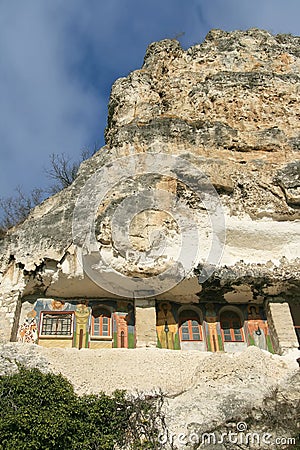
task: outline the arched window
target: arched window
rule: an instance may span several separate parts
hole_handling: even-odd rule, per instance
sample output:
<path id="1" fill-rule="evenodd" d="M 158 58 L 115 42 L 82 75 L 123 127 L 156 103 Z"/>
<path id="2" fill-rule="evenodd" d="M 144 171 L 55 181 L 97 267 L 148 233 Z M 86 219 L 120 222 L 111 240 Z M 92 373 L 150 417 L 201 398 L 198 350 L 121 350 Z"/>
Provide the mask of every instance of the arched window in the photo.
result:
<path id="1" fill-rule="evenodd" d="M 191 310 L 185 310 L 180 313 L 179 320 L 179 333 L 181 341 L 202 341 L 202 328 L 200 322 L 199 316 L 195 311 Z"/>
<path id="2" fill-rule="evenodd" d="M 121 331 L 120 339 L 121 343 L 120 341 L 120 346 L 121 348 L 125 348 L 125 335 L 124 331 Z"/>
<path id="3" fill-rule="evenodd" d="M 224 311 L 221 315 L 220 320 L 223 338 L 224 342 L 243 342 L 244 338 L 241 321 L 237 313 L 233 311 Z"/>
<path id="4" fill-rule="evenodd" d="M 111 337 L 112 333 L 111 332 L 111 312 L 108 310 L 101 307 L 96 307 L 92 309 L 92 336 L 99 337 Z"/>

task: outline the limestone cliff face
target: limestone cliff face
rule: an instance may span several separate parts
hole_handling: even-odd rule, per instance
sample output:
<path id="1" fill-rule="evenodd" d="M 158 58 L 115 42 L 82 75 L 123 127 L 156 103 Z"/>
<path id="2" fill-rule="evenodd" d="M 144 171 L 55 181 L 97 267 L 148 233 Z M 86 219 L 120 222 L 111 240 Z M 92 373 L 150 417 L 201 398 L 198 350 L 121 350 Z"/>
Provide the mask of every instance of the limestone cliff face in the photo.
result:
<path id="1" fill-rule="evenodd" d="M 113 87 L 109 105 L 108 126 L 106 130 L 106 139 L 109 146 L 125 146 L 134 144 L 144 149 L 157 148 L 176 153 L 188 152 L 204 158 L 202 163 L 215 185 L 232 194 L 231 210 L 234 214 L 239 208 L 255 218 L 266 216 L 289 219 L 299 218 L 299 212 L 296 208 L 300 201 L 299 168 L 300 131 L 299 113 L 300 38 L 284 35 L 273 36 L 264 31 L 254 29 L 246 32 L 227 33 L 219 30 L 212 30 L 203 42 L 184 51 L 176 40 L 166 40 L 151 44 L 146 53 L 143 67 L 124 78 L 117 80 Z"/>
<path id="2" fill-rule="evenodd" d="M 142 68 L 114 82 L 108 109 L 108 125 L 106 131 L 106 145 L 82 165 L 73 185 L 38 206 L 23 224 L 10 231 L 0 243 L 0 296 L 3 315 L 13 323 L 17 306 L 16 299 L 32 295 L 75 297 L 99 297 L 109 294 L 87 278 L 77 261 L 72 232 L 73 210 L 82 188 L 93 174 L 107 163 L 113 166 L 116 158 L 137 153 L 165 153 L 180 156 L 206 174 L 217 191 L 225 212 L 226 226 L 226 244 L 222 258 L 213 275 L 200 286 L 197 279 L 203 261 L 195 261 L 191 285 L 174 288 L 173 294 L 181 301 L 200 301 L 202 296 L 218 295 L 229 301 L 261 301 L 268 296 L 294 296 L 299 290 L 299 276 L 300 136 L 299 107 L 300 75 L 300 38 L 287 35 L 274 36 L 264 31 L 254 29 L 229 33 L 213 29 L 203 42 L 184 51 L 176 40 L 165 40 L 151 44 L 147 50 Z M 146 180 L 140 179 L 130 183 L 122 180 L 97 211 L 96 232 L 98 245 L 108 253 L 112 266 L 134 277 L 151 277 L 157 268 L 128 263 L 127 254 L 118 251 L 111 233 L 110 221 L 116 205 L 135 191 L 155 186 L 177 195 L 201 222 L 204 218 L 192 190 L 168 178 L 152 176 Z M 152 210 L 138 217 L 130 232 L 132 243 L 140 251 L 147 249 L 150 234 L 156 227 L 163 228 L 171 242 L 177 242 L 178 229 L 171 219 Z M 168 255 L 161 255 L 161 267 L 168 263 Z"/>

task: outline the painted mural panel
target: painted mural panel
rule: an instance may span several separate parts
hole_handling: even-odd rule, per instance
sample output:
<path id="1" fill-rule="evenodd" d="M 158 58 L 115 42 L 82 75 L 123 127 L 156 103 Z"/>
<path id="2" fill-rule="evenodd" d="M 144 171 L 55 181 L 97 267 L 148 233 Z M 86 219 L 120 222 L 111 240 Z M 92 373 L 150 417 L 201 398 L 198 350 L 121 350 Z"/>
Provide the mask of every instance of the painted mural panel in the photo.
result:
<path id="1" fill-rule="evenodd" d="M 160 302 L 157 306 L 157 329 L 158 347 L 172 350 L 180 348 L 179 344 L 178 329 L 178 320 L 176 308 L 176 305 L 169 302 Z"/>
<path id="2" fill-rule="evenodd" d="M 131 302 L 118 302 L 114 300 L 102 299 L 96 300 L 71 300 L 67 301 L 58 299 L 43 299 L 36 300 L 26 317 L 19 326 L 18 337 L 19 342 L 37 343 L 46 347 L 75 347 L 79 349 L 84 348 L 112 348 L 113 346 L 123 348 L 135 348 L 135 328 L 133 306 Z"/>
<path id="3" fill-rule="evenodd" d="M 57 299 L 39 299 L 35 302 L 33 310 L 35 311 L 38 324 L 38 344 L 49 348 L 52 347 L 70 347 L 74 346 L 75 326 L 74 313 L 77 305 Z"/>
<path id="4" fill-rule="evenodd" d="M 246 327 L 248 342 L 249 345 L 254 345 L 264 350 L 267 350 L 274 353 L 273 345 L 269 331 L 267 321 L 264 315 L 263 309 L 258 306 L 260 305 L 248 305 L 247 310 L 247 323 Z"/>
<path id="5" fill-rule="evenodd" d="M 263 308 L 256 305 L 230 305 L 226 303 L 215 303 L 211 302 L 194 305 L 184 305 L 166 301 L 157 303 L 157 335 L 159 348 L 220 352 L 224 351 L 230 353 L 242 351 L 249 345 L 255 345 L 265 350 L 273 352 L 273 347 L 266 319 L 264 315 Z"/>
<path id="6" fill-rule="evenodd" d="M 34 318 L 26 318 L 21 324 L 19 327 L 18 334 L 18 342 L 23 343 L 28 343 L 33 344 L 37 343 L 38 337 L 37 326 L 36 319 Z"/>
<path id="7" fill-rule="evenodd" d="M 218 318 L 216 305 L 213 303 L 207 303 L 205 306 L 205 326 L 207 345 L 207 350 L 213 352 L 224 351 L 224 347 L 220 325 Z"/>
<path id="8" fill-rule="evenodd" d="M 84 348 L 135 348 L 135 320 L 134 307 L 132 301 L 107 299 L 72 300 L 52 299 L 41 298 L 36 300 L 31 309 L 30 303 L 26 302 L 18 332 L 18 341 L 25 343 L 36 343 L 48 347 L 75 347 L 79 349 Z M 232 305 L 211 302 L 188 305 L 184 305 L 169 301 L 162 301 L 156 303 L 156 313 L 157 347 L 173 350 L 193 350 L 217 352 L 223 351 L 232 352 L 240 351 L 249 345 L 255 345 L 264 350 L 273 351 L 273 347 L 263 307 L 255 304 Z"/>
<path id="9" fill-rule="evenodd" d="M 88 348 L 89 340 L 90 319 L 90 315 L 91 309 L 84 303 L 80 303 L 76 306 L 75 313 L 75 323 L 74 342 L 73 346 L 80 349 L 83 348 Z"/>
<path id="10" fill-rule="evenodd" d="M 119 301 L 117 304 L 117 311 L 115 311 L 113 316 L 114 342 L 114 348 L 135 348 L 135 320 L 133 304 L 131 302 Z"/>

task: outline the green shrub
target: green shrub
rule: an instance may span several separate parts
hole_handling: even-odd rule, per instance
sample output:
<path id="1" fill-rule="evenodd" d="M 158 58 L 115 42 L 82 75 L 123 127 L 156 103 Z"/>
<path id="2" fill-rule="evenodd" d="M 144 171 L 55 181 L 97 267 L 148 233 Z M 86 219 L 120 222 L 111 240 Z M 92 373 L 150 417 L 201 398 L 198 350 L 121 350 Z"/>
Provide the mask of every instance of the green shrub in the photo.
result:
<path id="1" fill-rule="evenodd" d="M 164 427 L 164 418 L 162 413 L 163 395 L 159 395 L 155 398 L 145 398 L 140 395 L 129 398 L 124 391 L 117 391 L 111 396 L 103 394 L 79 396 L 75 394 L 71 383 L 62 376 L 49 373 L 43 374 L 37 369 L 27 369 L 19 366 L 19 373 L 0 377 L 0 450 L 112 450 L 116 448 L 154 449 L 159 448 L 156 438 Z"/>

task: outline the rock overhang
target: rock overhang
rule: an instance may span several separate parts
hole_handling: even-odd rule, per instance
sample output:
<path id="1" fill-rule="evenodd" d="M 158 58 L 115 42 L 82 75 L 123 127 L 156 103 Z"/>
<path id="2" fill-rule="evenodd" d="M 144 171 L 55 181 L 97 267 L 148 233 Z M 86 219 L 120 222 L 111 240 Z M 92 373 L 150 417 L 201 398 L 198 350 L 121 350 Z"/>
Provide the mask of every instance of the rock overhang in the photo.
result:
<path id="1" fill-rule="evenodd" d="M 3 297 L 18 290 L 26 296 L 44 294 L 69 297 L 84 296 L 97 297 L 97 286 L 87 279 L 77 259 L 72 232 L 73 211 L 81 191 L 90 177 L 102 167 L 117 165 L 119 159 L 133 154 L 162 153 L 177 155 L 206 174 L 219 195 L 226 221 L 226 240 L 223 254 L 211 278 L 201 283 L 198 274 L 203 261 L 196 261 L 185 286 L 166 292 L 162 298 L 171 295 L 184 302 L 184 296 L 194 302 L 213 296 L 218 291 L 223 301 L 235 301 L 239 298 L 251 301 L 263 297 L 285 298 L 297 295 L 299 284 L 299 165 L 298 143 L 300 134 L 298 115 L 299 79 L 299 38 L 285 35 L 273 36 L 265 31 L 254 29 L 229 33 L 213 29 L 203 43 L 184 50 L 176 40 L 166 40 L 151 44 L 147 50 L 143 67 L 115 83 L 111 92 L 106 140 L 107 144 L 90 159 L 81 165 L 77 178 L 71 186 L 35 208 L 24 223 L 9 231 L 6 237 L 0 241 L 0 272 Z M 191 191 L 178 181 L 153 177 L 148 184 L 178 196 L 193 211 L 200 211 L 199 203 Z M 131 189 L 144 189 L 144 179 L 123 185 L 105 201 L 99 214 L 99 223 L 104 225 L 119 203 L 132 194 Z M 113 253 L 117 251 L 107 237 L 99 239 L 100 245 L 110 246 Z M 140 236 L 134 230 L 135 246 L 147 238 L 143 230 Z M 165 218 L 159 217 L 158 223 L 170 231 L 170 220 L 166 227 Z M 155 221 L 153 213 L 149 213 L 145 221 Z M 99 296 L 108 295 L 105 291 L 98 290 Z"/>

